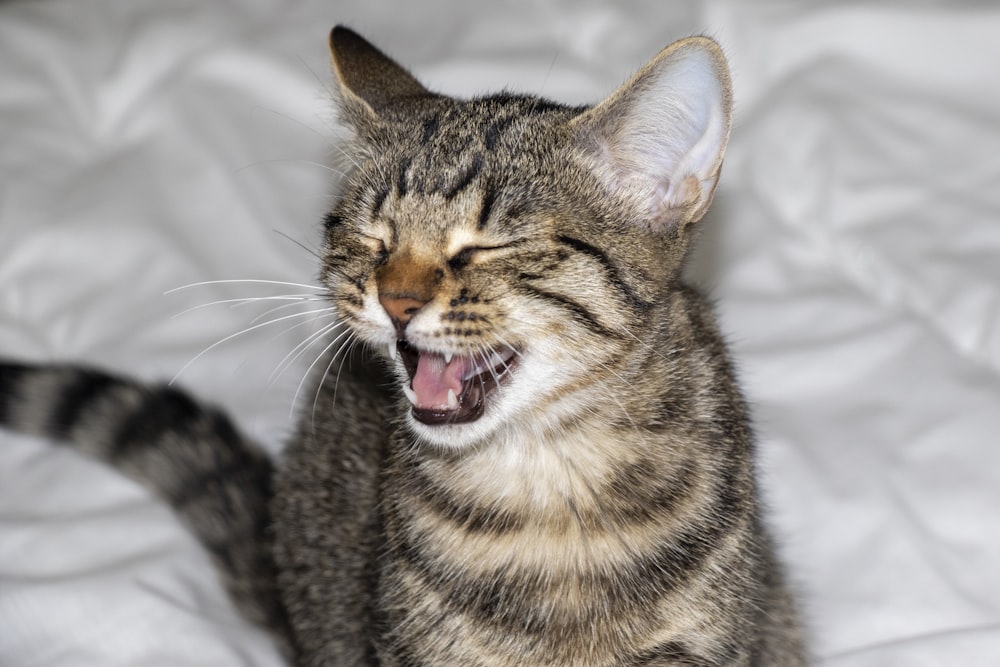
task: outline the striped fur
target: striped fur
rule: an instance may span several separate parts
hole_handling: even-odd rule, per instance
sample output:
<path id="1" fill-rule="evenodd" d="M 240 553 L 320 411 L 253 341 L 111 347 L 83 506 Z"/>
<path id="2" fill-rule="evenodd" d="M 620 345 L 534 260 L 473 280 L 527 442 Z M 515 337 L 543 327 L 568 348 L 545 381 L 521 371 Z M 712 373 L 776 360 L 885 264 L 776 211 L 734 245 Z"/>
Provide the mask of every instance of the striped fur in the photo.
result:
<path id="1" fill-rule="evenodd" d="M 339 376 L 322 379 L 317 402 L 273 477 L 267 460 L 239 437 L 224 418 L 170 389 L 147 389 L 91 371 L 0 365 L 0 419 L 15 428 L 65 439 L 156 488 L 180 513 L 217 559 L 240 606 L 284 638 L 299 666 L 440 667 L 742 665 L 789 667 L 805 664 L 798 621 L 762 522 L 754 472 L 754 445 L 747 412 L 708 300 L 682 280 L 683 265 L 717 181 L 729 125 L 729 83 L 724 58 L 711 41 L 696 37 L 669 47 L 601 105 L 575 108 L 509 93 L 462 101 L 427 92 L 410 74 L 354 33 L 338 27 L 331 40 L 344 120 L 356 134 L 342 195 L 324 221 L 321 277 L 341 317 L 374 356 L 354 350 Z"/>
<path id="2" fill-rule="evenodd" d="M 166 387 L 149 387 L 99 371 L 75 366 L 37 366 L 0 361 L 0 425 L 73 445 L 90 456 L 107 462 L 158 493 L 175 511 L 211 554 L 224 577 L 227 589 L 248 619 L 270 629 L 285 652 L 291 653 L 287 616 L 277 597 L 275 564 L 269 546 L 273 539 L 268 505 L 273 481 L 273 466 L 265 454 L 236 431 L 230 420 L 218 410 L 201 405 L 180 391 Z"/>

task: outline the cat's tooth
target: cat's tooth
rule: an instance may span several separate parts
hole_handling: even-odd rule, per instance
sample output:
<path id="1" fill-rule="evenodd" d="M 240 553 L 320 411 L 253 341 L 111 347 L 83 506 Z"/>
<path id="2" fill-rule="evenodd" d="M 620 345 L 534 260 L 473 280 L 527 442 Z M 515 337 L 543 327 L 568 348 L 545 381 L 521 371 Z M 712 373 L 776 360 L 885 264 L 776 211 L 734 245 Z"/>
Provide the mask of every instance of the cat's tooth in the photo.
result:
<path id="1" fill-rule="evenodd" d="M 448 394 L 448 410 L 457 410 L 459 407 L 459 403 L 456 395 L 453 389 L 449 389 Z"/>
<path id="2" fill-rule="evenodd" d="M 397 359 L 397 347 L 395 343 L 390 343 L 388 346 L 389 357 L 394 361 Z"/>
<path id="3" fill-rule="evenodd" d="M 402 389 L 404 394 L 411 403 L 414 407 L 417 403 L 417 398 L 415 393 L 413 389 L 406 385 L 403 385 Z"/>
<path id="4" fill-rule="evenodd" d="M 452 361 L 453 357 L 453 352 L 449 351 L 444 353 L 444 359 L 446 364 L 448 364 Z"/>

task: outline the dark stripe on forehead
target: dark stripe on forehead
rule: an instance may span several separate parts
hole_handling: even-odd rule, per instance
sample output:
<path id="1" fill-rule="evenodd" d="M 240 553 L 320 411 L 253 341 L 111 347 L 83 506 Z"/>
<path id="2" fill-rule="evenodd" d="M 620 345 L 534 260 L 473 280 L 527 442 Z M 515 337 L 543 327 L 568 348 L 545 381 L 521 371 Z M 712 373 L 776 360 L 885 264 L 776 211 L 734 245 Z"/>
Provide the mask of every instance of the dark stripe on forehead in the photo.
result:
<path id="1" fill-rule="evenodd" d="M 485 228 L 489 220 L 497 195 L 495 188 L 491 185 L 486 185 L 478 220 L 477 229 L 481 230 Z"/>
<path id="2" fill-rule="evenodd" d="M 424 120 L 423 125 L 423 133 L 421 139 L 421 145 L 427 145 L 433 138 L 438 131 L 440 124 L 439 116 L 435 115 Z"/>
<path id="3" fill-rule="evenodd" d="M 378 217 L 385 202 L 389 194 L 389 190 L 387 186 L 377 192 L 375 195 L 372 206 L 372 217 Z"/>
<path id="4" fill-rule="evenodd" d="M 490 151 L 495 149 L 502 133 L 516 120 L 517 116 L 512 115 L 498 120 L 492 123 L 487 127 L 483 138 L 486 149 Z"/>
<path id="5" fill-rule="evenodd" d="M 482 170 L 483 162 L 482 156 L 478 154 L 473 157 L 472 163 L 462 173 L 458 180 L 454 183 L 442 193 L 447 200 L 453 199 L 459 193 L 470 185 L 478 176 Z"/>
<path id="6" fill-rule="evenodd" d="M 527 114 L 535 115 L 539 115 L 554 111 L 564 111 L 568 108 L 566 105 L 548 100 L 540 97 L 537 97 L 533 99 L 531 104 L 526 111 Z"/>
<path id="7" fill-rule="evenodd" d="M 398 196 L 402 197 L 406 195 L 408 190 L 408 173 L 412 163 L 412 158 L 407 157 L 400 164 L 397 176 L 397 182 L 396 184 Z"/>

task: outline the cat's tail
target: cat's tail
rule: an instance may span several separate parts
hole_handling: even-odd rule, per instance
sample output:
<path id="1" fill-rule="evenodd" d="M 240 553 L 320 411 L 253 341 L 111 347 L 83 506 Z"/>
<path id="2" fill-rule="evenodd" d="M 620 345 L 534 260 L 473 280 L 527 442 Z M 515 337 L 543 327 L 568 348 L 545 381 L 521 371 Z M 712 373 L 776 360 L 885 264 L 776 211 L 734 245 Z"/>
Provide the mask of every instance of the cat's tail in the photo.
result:
<path id="1" fill-rule="evenodd" d="M 276 586 L 269 507 L 273 467 L 267 455 L 239 434 L 229 419 L 216 409 L 199 404 L 182 392 L 166 386 L 147 386 L 102 372 L 74 366 L 38 366 L 0 360 L 0 426 L 29 434 L 47 437 L 74 447 L 113 466 L 164 498 L 211 554 L 237 607 L 248 619 L 270 630 L 286 655 L 292 654 L 294 643 Z"/>

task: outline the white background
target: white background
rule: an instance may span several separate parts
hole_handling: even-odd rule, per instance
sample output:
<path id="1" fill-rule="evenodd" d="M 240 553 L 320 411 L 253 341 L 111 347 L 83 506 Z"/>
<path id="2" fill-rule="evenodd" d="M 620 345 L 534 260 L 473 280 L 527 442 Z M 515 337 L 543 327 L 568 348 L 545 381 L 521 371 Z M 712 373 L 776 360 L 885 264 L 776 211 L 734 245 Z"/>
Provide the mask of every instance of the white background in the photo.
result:
<path id="1" fill-rule="evenodd" d="M 188 308 L 216 300 L 299 292 L 241 282 L 164 293 L 197 281 L 236 279 L 311 282 L 316 258 L 292 241 L 314 245 L 336 178 L 337 153 L 325 40 L 333 23 L 347 22 L 404 62 L 433 89 L 465 96 L 507 88 L 572 102 L 597 101 L 671 40 L 700 32 L 719 38 L 733 62 L 737 121 L 724 173 L 692 274 L 715 294 L 753 406 L 761 442 L 761 469 L 774 524 L 812 626 L 816 664 L 833 666 L 1000 665 L 1000 8 L 984 3 L 841 3 L 720 0 L 707 2 L 431 1 L 391 4 L 368 1 L 23 0 L 0 3 L 0 354 L 28 359 L 85 361 L 151 379 L 169 379 L 204 348 L 246 327 L 269 306 Z M 22 667 L 149 665 L 279 665 L 265 638 L 234 617 L 203 554 L 161 505 L 117 474 L 48 443 L 3 433 L 0 437 L 0 664 Z M 276 379 L 271 373 L 312 328 L 287 329 L 303 318 L 261 328 L 217 346 L 182 371 L 181 384 L 234 412 L 244 429 L 276 452 L 290 428 L 294 393 L 311 356 L 305 354 Z"/>

